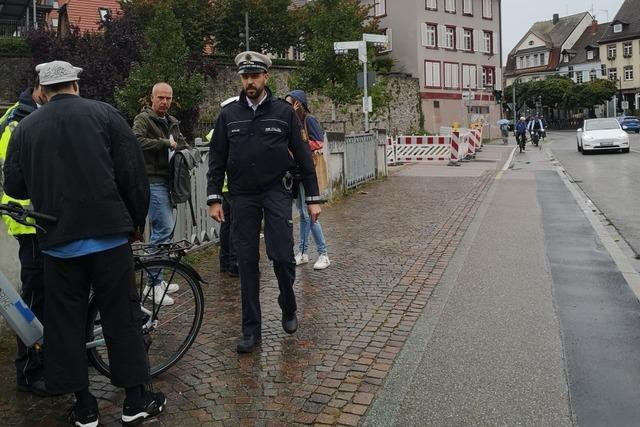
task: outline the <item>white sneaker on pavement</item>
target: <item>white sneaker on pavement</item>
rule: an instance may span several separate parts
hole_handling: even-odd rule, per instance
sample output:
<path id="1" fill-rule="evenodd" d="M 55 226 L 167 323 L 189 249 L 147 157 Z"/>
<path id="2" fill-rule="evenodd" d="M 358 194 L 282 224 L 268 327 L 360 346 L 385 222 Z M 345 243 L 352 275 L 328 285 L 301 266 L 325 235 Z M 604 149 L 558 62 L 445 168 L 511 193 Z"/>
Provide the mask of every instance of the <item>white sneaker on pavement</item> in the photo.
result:
<path id="1" fill-rule="evenodd" d="M 316 262 L 313 267 L 316 270 L 321 270 L 325 269 L 330 266 L 330 261 L 328 255 L 326 254 L 321 254 Z"/>
<path id="2" fill-rule="evenodd" d="M 295 260 L 296 266 L 307 263 L 309 262 L 309 258 L 307 254 L 305 253 L 299 253 L 295 255 Z"/>
<path id="3" fill-rule="evenodd" d="M 167 294 L 174 293 L 179 290 L 179 285 L 175 284 L 169 284 L 165 281 L 162 281 L 159 285 L 152 287 L 154 288 L 147 286 L 144 287 L 143 295 L 145 298 L 148 294 L 152 293 L 155 303 L 165 306 L 174 304 L 174 300 Z M 165 296 L 165 288 L 167 291 Z"/>

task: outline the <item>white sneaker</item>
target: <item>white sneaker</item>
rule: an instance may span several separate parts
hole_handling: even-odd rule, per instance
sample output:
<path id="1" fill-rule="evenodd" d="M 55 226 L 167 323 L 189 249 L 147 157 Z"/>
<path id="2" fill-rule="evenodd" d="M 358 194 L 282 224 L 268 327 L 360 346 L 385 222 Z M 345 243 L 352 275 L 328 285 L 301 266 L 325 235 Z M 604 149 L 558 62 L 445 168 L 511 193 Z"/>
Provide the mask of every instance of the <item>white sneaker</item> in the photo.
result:
<path id="1" fill-rule="evenodd" d="M 296 265 L 299 265 L 304 264 L 309 262 L 309 258 L 307 254 L 305 253 L 298 253 L 295 257 L 295 261 Z"/>
<path id="2" fill-rule="evenodd" d="M 316 270 L 321 270 L 325 269 L 330 266 L 330 261 L 327 254 L 321 254 L 316 262 L 313 267 Z"/>
<path id="3" fill-rule="evenodd" d="M 169 297 L 168 293 L 173 293 L 179 290 L 179 285 L 175 284 L 169 284 L 168 285 L 166 281 L 162 281 L 161 284 L 153 287 L 145 286 L 143 293 L 143 297 L 147 297 L 151 292 L 154 299 L 155 304 L 166 306 L 175 304 L 173 298 Z M 165 293 L 165 289 L 168 287 L 166 294 Z"/>

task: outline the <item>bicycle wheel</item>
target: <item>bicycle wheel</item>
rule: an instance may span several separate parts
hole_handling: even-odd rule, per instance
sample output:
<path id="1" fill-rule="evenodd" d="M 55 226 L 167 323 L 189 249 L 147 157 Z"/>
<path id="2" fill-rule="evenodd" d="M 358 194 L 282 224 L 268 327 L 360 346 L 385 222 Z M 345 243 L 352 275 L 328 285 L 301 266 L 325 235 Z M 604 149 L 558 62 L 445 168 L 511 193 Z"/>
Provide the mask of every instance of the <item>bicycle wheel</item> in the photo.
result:
<path id="1" fill-rule="evenodd" d="M 136 278 L 135 285 L 140 296 L 141 306 L 141 326 L 149 358 L 150 374 L 154 377 L 167 370 L 181 359 L 193 343 L 201 326 L 204 312 L 204 299 L 200 283 L 187 268 L 178 262 L 170 260 L 150 260 L 137 263 L 135 271 Z M 101 320 L 97 302 L 92 295 L 89 305 L 87 332 L 87 345 L 92 347 L 87 350 L 89 359 L 94 367 L 105 376 L 109 377 L 109 364 L 106 345 L 104 345 Z M 153 280 L 164 279 L 167 283 L 179 285 L 179 290 L 171 294 L 174 304 L 162 306 L 154 301 L 153 292 L 160 287 L 151 287 L 148 295 L 143 295 L 146 286 Z"/>

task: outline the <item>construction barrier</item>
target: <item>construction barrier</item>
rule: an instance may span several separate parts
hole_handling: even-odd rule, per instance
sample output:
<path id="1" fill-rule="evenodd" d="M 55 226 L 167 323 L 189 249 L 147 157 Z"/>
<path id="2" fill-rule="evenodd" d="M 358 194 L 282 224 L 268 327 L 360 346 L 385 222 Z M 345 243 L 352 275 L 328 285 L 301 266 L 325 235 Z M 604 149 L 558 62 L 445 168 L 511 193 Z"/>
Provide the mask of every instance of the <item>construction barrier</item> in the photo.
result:
<path id="1" fill-rule="evenodd" d="M 407 136 L 387 137 L 386 148 L 387 164 L 391 165 L 408 162 L 419 162 L 446 161 L 453 166 L 476 158 L 476 153 L 481 151 L 482 129 L 465 129 L 461 132 L 443 128 L 445 135 L 427 136 L 419 136 L 411 135 Z"/>

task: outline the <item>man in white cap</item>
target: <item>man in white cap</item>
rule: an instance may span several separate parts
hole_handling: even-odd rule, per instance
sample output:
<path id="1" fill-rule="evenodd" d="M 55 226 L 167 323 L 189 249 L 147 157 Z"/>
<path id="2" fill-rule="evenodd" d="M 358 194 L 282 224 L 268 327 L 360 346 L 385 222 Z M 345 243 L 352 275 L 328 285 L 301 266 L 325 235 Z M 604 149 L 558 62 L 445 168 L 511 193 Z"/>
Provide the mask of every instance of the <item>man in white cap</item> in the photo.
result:
<path id="1" fill-rule="evenodd" d="M 45 381 L 47 390 L 53 393 L 75 393 L 76 402 L 70 414 L 72 424 L 78 426 L 98 426 L 98 401 L 90 394 L 85 344 L 88 297 L 91 288 L 97 298 L 108 351 L 112 384 L 126 389 L 122 420 L 124 424 L 135 423 L 161 412 L 166 402 L 165 395 L 148 391 L 145 386 L 150 380 L 147 356 L 141 330 L 139 297 L 135 290 L 134 265 L 129 241 L 139 238 L 145 223 L 149 200 L 149 190 L 141 149 L 134 134 L 116 109 L 105 103 L 83 99 L 79 95 L 79 75 L 82 69 L 63 61 L 52 61 L 35 67 L 48 103 L 22 120 L 10 140 L 4 172 L 6 194 L 20 199 L 31 198 L 34 210 L 54 216 L 58 222 L 39 224 L 48 231 L 36 233 L 44 256 L 45 295 L 44 338 L 46 344 L 45 361 Z"/>
<path id="2" fill-rule="evenodd" d="M 280 292 L 278 302 L 282 311 L 282 326 L 285 332 L 291 334 L 298 329 L 297 308 L 293 286 L 295 279 L 295 262 L 293 250 L 292 205 L 294 184 L 291 171 L 299 167 L 305 189 L 310 219 L 315 222 L 320 213 L 320 199 L 314 165 L 308 143 L 303 140 L 300 122 L 289 104 L 273 96 L 267 86 L 270 59 L 260 53 L 249 51 L 237 55 L 236 59 L 243 89 L 238 100 L 225 106 L 216 122 L 209 163 L 208 182 L 208 195 L 209 215 L 217 221 L 225 221 L 222 190 L 226 172 L 233 220 L 231 226 L 240 274 L 242 305 L 242 336 L 235 349 L 240 353 L 252 352 L 261 342 L 261 324 L 259 254 L 261 224 L 264 217 L 264 233 L 267 255 L 272 261 Z"/>

